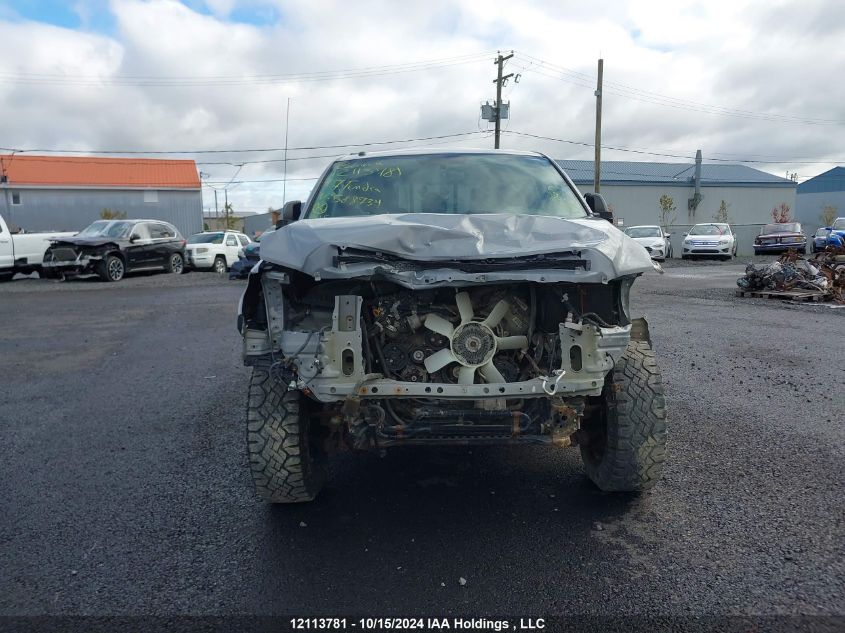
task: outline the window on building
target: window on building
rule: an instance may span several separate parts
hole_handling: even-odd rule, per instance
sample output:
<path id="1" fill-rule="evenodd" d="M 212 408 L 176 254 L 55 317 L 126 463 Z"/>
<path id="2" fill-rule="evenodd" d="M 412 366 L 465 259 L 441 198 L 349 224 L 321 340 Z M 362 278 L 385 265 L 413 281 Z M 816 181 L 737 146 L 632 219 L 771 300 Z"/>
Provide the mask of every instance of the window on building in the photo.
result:
<path id="1" fill-rule="evenodd" d="M 11 204 L 14 205 L 20 205 L 22 204 L 21 199 L 21 193 L 19 192 L 13 191 L 11 194 Z"/>
<path id="2" fill-rule="evenodd" d="M 143 198 L 145 203 L 158 203 L 158 190 L 145 190 L 143 193 Z"/>

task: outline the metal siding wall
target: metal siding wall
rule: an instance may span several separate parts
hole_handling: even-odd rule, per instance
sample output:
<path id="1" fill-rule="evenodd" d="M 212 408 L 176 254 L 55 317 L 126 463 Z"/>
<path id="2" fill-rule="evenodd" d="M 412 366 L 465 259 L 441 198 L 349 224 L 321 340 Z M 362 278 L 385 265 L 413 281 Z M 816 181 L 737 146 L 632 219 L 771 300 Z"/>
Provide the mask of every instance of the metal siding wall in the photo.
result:
<path id="1" fill-rule="evenodd" d="M 128 218 L 141 219 L 147 218 L 163 220 L 174 224 L 185 237 L 202 230 L 202 200 L 200 191 L 157 190 L 158 203 L 144 203 L 144 190 L 80 190 L 16 189 L 12 186 L 10 191 L 20 191 L 22 204 L 8 207 L 0 201 L 0 211 L 7 220 L 29 231 L 59 230 L 78 231 L 100 218 L 100 211 L 105 208 L 126 213 Z"/>
<path id="2" fill-rule="evenodd" d="M 687 200 L 692 197 L 695 189 L 687 187 L 652 185 L 635 186 L 629 185 L 602 185 L 601 193 L 614 210 L 614 216 L 624 220 L 624 226 L 632 226 L 640 224 L 657 224 L 660 220 L 658 200 L 665 193 L 673 198 L 677 207 L 676 223 L 692 223 L 712 221 L 722 199 L 728 203 L 729 217 L 732 224 L 763 224 L 771 221 L 771 210 L 783 201 L 795 210 L 796 191 L 794 187 L 714 187 L 702 185 L 703 198 L 693 218 L 688 215 Z M 592 192 L 592 184 L 578 186 L 582 192 Z"/>
<path id="3" fill-rule="evenodd" d="M 244 233 L 252 238 L 255 234 L 257 230 L 261 232 L 273 227 L 272 222 L 271 213 L 268 212 L 244 217 Z"/>
<path id="4" fill-rule="evenodd" d="M 805 231 L 814 231 L 821 226 L 821 214 L 824 206 L 829 205 L 836 207 L 837 211 L 837 217 L 845 217 L 845 191 L 839 191 L 837 192 L 807 193 L 799 193 L 797 196 L 796 219 L 804 224 Z"/>

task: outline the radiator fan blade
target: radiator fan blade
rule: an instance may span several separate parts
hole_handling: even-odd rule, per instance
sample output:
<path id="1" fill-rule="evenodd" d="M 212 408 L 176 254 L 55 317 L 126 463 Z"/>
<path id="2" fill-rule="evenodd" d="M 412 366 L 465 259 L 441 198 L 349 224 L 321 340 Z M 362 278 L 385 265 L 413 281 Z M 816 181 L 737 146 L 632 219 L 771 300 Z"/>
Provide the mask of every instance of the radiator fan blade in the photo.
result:
<path id="1" fill-rule="evenodd" d="M 497 326 L 507 313 L 510 307 L 509 303 L 504 300 L 500 300 L 494 307 L 482 323 L 491 329 Z"/>
<path id="2" fill-rule="evenodd" d="M 486 381 L 488 383 L 505 383 L 506 381 L 504 377 L 494 365 L 492 361 L 480 367 L 479 371 Z"/>
<path id="3" fill-rule="evenodd" d="M 470 367 L 462 366 L 459 371 L 458 378 L 458 383 L 462 385 L 470 385 L 474 384 L 475 380 L 475 367 Z"/>
<path id="4" fill-rule="evenodd" d="M 463 292 L 456 294 L 455 299 L 461 318 L 461 324 L 463 325 L 473 320 L 474 313 L 470 297 L 467 292 Z"/>
<path id="5" fill-rule="evenodd" d="M 457 361 L 451 350 L 447 348 L 448 349 L 442 349 L 425 359 L 424 363 L 426 370 L 430 373 L 436 372 L 451 363 Z"/>
<path id="6" fill-rule="evenodd" d="M 444 318 L 436 314 L 430 314 L 425 317 L 424 324 L 426 328 L 435 332 L 447 338 L 451 339 L 454 329 L 453 325 Z"/>

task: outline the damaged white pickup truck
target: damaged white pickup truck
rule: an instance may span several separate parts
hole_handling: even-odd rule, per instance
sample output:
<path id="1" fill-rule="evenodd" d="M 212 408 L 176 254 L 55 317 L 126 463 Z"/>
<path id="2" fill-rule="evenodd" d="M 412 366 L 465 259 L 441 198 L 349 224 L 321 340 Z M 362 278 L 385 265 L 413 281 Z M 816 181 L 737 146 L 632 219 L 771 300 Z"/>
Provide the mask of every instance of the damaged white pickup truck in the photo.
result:
<path id="1" fill-rule="evenodd" d="M 495 151 L 364 153 L 336 161 L 325 171 L 306 204 L 288 203 L 284 211 L 285 226 L 261 242 L 261 262 L 253 269 L 241 302 L 238 324 L 244 343 L 244 362 L 253 367 L 248 399 L 248 452 L 256 491 L 271 503 L 311 501 L 324 483 L 328 454 L 345 449 L 380 449 L 400 445 L 466 445 L 527 442 L 580 447 L 587 474 L 601 490 L 638 491 L 652 487 L 661 476 L 667 435 L 663 388 L 644 320 L 631 318 L 628 295 L 636 276 L 655 268 L 646 250 L 591 210 L 564 172 L 542 154 Z"/>

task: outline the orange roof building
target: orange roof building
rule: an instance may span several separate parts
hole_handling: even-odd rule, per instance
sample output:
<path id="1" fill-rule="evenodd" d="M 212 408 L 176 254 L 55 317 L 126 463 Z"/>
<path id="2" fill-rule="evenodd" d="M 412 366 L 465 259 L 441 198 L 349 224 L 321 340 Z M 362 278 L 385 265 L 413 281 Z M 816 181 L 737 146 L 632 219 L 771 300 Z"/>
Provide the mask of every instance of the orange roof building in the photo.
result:
<path id="1" fill-rule="evenodd" d="M 171 189 L 200 189 L 201 185 L 195 161 L 191 160 L 152 159 L 144 158 L 120 158 L 14 155 L 0 155 L 0 177 L 4 176 L 10 186 L 27 187 L 140 188 Z"/>
<path id="2" fill-rule="evenodd" d="M 129 218 L 143 218 L 165 220 L 176 226 L 187 236 L 203 229 L 201 183 L 195 161 L 189 160 L 12 154 L 0 156 L 0 212 L 7 221 L 30 231 L 43 230 L 80 230 L 92 222 L 101 218 L 104 209 L 124 214 Z"/>

